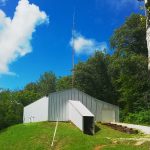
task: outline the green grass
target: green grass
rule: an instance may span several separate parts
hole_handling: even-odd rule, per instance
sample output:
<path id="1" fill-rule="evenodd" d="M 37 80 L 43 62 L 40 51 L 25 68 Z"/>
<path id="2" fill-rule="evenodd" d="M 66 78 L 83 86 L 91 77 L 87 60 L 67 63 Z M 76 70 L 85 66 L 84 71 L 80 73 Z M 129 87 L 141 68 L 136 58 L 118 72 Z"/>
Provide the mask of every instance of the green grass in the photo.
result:
<path id="1" fill-rule="evenodd" d="M 143 137 L 145 136 L 141 134 L 135 135 L 131 135 L 116 131 L 108 127 L 98 124 L 98 127 L 101 129 L 93 136 L 91 136 L 83 134 L 80 130 L 70 123 L 59 123 L 58 128 L 58 130 L 56 136 L 56 140 L 53 148 L 50 147 L 54 130 L 55 126 L 55 123 L 43 122 L 41 123 L 21 124 L 10 127 L 4 130 L 0 131 L 0 150 L 102 150 L 100 149 L 107 150 L 149 150 L 150 148 L 150 142 L 146 142 L 139 146 L 135 146 L 136 141 L 120 141 L 119 138 L 136 138 Z"/>

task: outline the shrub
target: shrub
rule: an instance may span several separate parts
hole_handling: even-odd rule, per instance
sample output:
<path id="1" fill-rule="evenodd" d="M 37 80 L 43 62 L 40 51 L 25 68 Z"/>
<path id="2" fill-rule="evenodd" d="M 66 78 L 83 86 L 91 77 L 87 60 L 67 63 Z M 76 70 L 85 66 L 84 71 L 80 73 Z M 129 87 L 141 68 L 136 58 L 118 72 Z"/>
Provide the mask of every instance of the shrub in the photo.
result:
<path id="1" fill-rule="evenodd" d="M 124 122 L 137 124 L 150 125 L 150 110 L 146 110 L 148 111 L 142 111 L 135 113 L 128 113 L 128 115 L 124 118 Z"/>

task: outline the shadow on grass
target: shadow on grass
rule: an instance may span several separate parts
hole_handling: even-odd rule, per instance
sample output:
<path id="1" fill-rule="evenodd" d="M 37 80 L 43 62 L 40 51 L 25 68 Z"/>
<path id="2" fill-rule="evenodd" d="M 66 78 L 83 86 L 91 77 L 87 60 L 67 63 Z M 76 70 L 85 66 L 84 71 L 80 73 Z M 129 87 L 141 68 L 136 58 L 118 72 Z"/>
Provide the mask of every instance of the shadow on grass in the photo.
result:
<path id="1" fill-rule="evenodd" d="M 95 133 L 99 132 L 101 130 L 99 126 L 95 125 Z"/>
<path id="2" fill-rule="evenodd" d="M 0 134 L 7 131 L 7 128 L 3 128 L 5 129 L 0 129 Z"/>

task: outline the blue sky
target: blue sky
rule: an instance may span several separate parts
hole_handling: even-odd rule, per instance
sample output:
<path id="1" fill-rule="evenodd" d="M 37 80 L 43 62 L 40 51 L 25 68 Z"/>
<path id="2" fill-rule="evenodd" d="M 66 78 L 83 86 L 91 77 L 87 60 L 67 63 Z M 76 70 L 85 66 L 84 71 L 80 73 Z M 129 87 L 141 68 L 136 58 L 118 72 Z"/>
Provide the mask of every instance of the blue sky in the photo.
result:
<path id="1" fill-rule="evenodd" d="M 103 48 L 107 48 L 107 52 L 111 53 L 109 46 L 109 39 L 115 29 L 120 26 L 131 13 L 142 13 L 139 8 L 141 4 L 134 0 L 104 0 L 106 1 L 98 0 L 28 0 L 7 0 L 0 0 L 0 88 L 20 89 L 30 82 L 36 81 L 43 72 L 48 71 L 53 71 L 58 76 L 62 76 L 69 75 L 72 66 L 71 62 L 72 46 L 74 47 L 76 52 L 75 60 L 76 64 L 80 60 L 84 61 L 91 55 L 95 49 L 102 50 Z M 72 21 L 74 9 L 75 9 L 75 38 L 74 45 L 72 45 L 71 39 Z"/>

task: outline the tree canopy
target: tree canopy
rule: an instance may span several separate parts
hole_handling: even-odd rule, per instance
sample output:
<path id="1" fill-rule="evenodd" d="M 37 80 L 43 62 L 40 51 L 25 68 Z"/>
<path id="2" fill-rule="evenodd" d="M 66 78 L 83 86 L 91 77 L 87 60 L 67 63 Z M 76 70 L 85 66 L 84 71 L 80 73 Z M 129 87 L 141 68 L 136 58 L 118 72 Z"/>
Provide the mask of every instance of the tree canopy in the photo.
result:
<path id="1" fill-rule="evenodd" d="M 123 53 L 123 55 L 129 52 L 133 52 L 139 54 L 143 54 L 141 55 L 147 56 L 148 54 L 147 44 L 146 39 L 146 17 L 143 16 L 138 14 L 132 14 L 125 22 L 122 26 L 115 30 L 115 31 L 110 40 L 111 47 L 116 50 L 115 51 L 115 52 L 122 55 Z"/>

